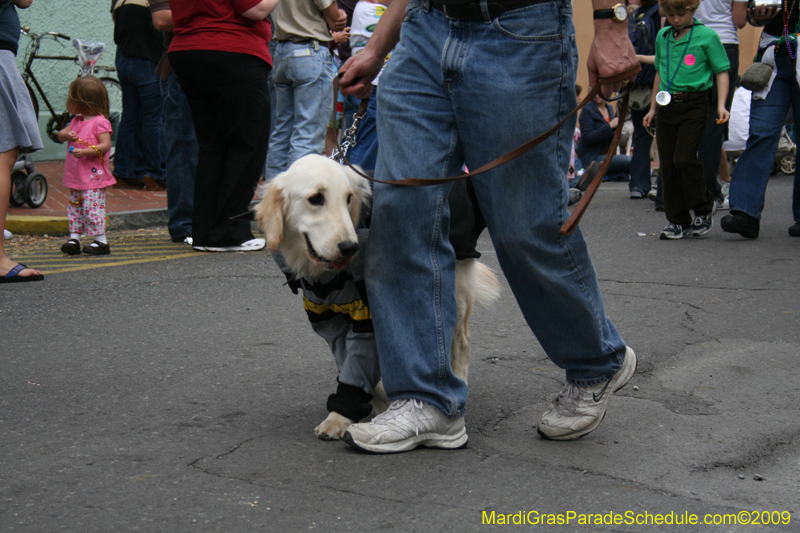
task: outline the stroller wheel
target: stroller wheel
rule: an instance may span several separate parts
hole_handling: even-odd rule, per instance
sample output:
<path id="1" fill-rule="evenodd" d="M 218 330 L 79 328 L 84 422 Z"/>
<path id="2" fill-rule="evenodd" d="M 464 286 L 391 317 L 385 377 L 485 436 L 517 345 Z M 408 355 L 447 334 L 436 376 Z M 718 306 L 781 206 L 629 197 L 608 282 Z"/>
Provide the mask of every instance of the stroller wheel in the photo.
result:
<path id="1" fill-rule="evenodd" d="M 26 178 L 23 188 L 23 194 L 25 202 L 32 208 L 38 208 L 45 202 L 48 191 L 48 186 L 45 177 L 40 173 L 34 172 Z"/>
<path id="2" fill-rule="evenodd" d="M 12 172 L 11 181 L 11 192 L 9 200 L 10 204 L 15 207 L 20 207 L 25 204 L 25 199 L 23 193 L 25 181 L 27 177 L 26 173 L 21 171 Z"/>
<path id="3" fill-rule="evenodd" d="M 796 167 L 796 159 L 794 155 L 789 154 L 785 156 L 781 159 L 780 166 L 781 171 L 785 174 L 794 174 Z"/>

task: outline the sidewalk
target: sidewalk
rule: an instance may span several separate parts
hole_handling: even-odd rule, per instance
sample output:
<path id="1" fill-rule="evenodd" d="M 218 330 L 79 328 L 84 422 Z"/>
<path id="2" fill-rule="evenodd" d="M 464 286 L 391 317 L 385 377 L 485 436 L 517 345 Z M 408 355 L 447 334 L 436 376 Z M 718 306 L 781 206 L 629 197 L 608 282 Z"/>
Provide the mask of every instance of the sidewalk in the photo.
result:
<path id="1" fill-rule="evenodd" d="M 45 176 L 48 186 L 48 193 L 45 203 L 35 210 L 26 205 L 18 208 L 9 206 L 6 229 L 16 234 L 40 235 L 45 234 L 68 234 L 67 208 L 69 201 L 69 190 L 63 183 L 64 161 L 36 161 L 36 170 Z M 108 230 L 132 229 L 160 225 L 166 226 L 168 221 L 166 192 L 154 192 L 112 188 L 107 189 L 107 226 Z"/>

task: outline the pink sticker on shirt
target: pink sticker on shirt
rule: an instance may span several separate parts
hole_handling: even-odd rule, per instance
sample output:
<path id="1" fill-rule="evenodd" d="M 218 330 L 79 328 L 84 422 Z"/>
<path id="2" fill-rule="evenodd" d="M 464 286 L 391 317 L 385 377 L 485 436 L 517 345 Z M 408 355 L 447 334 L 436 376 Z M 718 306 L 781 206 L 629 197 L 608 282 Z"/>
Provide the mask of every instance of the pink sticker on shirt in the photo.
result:
<path id="1" fill-rule="evenodd" d="M 689 66 L 691 66 L 695 64 L 696 60 L 695 56 L 691 54 L 688 54 L 685 58 L 685 63 Z"/>

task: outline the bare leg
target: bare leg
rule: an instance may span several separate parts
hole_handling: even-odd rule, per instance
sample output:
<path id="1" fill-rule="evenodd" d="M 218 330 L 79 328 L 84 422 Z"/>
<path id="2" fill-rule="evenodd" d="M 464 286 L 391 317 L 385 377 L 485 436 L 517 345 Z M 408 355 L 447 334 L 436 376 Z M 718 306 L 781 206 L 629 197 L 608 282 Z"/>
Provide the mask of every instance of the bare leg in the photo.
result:
<path id="1" fill-rule="evenodd" d="M 8 209 L 11 187 L 11 175 L 13 167 L 19 153 L 18 149 L 14 149 L 0 154 L 0 225 L 5 228 L 6 217 Z M 4 246 L 4 240 L 0 238 L 0 278 L 9 273 L 8 272 L 18 264 L 6 256 Z M 32 269 L 25 269 L 17 275 L 23 277 L 42 274 L 40 271 Z"/>

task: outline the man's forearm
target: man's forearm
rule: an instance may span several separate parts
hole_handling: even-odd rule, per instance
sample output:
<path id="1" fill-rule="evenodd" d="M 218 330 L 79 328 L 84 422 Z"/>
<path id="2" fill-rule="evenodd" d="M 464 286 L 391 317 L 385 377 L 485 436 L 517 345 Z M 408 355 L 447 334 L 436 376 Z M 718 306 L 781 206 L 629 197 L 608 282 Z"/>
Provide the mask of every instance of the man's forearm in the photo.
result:
<path id="1" fill-rule="evenodd" d="M 379 21 L 376 29 L 369 41 L 366 48 L 370 53 L 374 53 L 377 57 L 385 57 L 396 45 L 399 41 L 400 37 L 400 28 L 405 16 L 405 12 L 410 0 L 393 0 Z"/>

